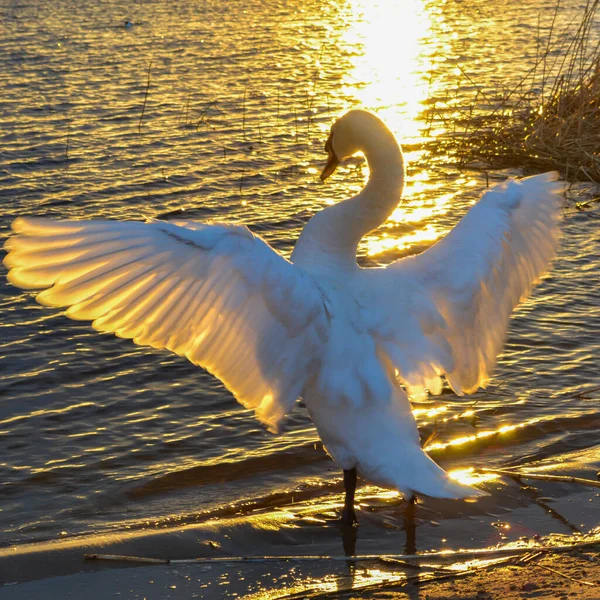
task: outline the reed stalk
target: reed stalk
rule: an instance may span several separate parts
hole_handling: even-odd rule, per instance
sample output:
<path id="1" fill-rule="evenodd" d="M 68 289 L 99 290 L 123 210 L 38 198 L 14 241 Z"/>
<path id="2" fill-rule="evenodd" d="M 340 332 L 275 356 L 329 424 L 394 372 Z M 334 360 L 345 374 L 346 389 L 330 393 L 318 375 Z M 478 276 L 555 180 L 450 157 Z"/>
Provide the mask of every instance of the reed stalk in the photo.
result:
<path id="1" fill-rule="evenodd" d="M 473 560 L 479 558 L 487 559 L 505 556 L 516 556 L 528 554 L 532 552 L 548 552 L 552 553 L 567 552 L 597 546 L 600 542 L 596 536 L 590 539 L 569 544 L 543 545 L 475 549 L 452 551 L 428 552 L 420 554 L 384 554 L 346 555 L 287 555 L 275 556 L 271 555 L 255 556 L 219 556 L 178 559 L 131 556 L 97 553 L 84 555 L 85 560 L 98 560 L 122 562 L 133 562 L 153 564 L 166 564 L 170 565 L 202 563 L 250 563 L 327 561 L 332 562 L 364 562 L 385 560 L 419 561 L 424 560 L 429 562 L 438 560 L 452 562 Z"/>
<path id="2" fill-rule="evenodd" d="M 151 80 L 151 71 L 152 61 L 150 61 L 148 65 L 147 76 L 147 83 L 145 91 L 144 100 L 140 117 L 138 124 L 138 133 L 141 133 L 141 128 L 146 108 L 149 91 Z"/>

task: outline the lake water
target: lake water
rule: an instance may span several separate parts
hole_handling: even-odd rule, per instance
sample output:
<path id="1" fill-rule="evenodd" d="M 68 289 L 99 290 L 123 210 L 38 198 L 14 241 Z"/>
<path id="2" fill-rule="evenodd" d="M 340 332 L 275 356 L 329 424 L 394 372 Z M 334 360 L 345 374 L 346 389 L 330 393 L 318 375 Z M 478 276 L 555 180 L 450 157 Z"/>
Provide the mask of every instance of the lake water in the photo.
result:
<path id="1" fill-rule="evenodd" d="M 430 159 L 423 146 L 449 135 L 448 108 L 465 109 L 479 87 L 490 97 L 516 84 L 531 68 L 550 31 L 555 1 L 406 1 L 400 2 L 285 0 L 79 3 L 71 0 L 33 2 L 0 0 L 2 31 L 0 38 L 0 242 L 8 236 L 10 223 L 18 215 L 111 219 L 180 218 L 244 222 L 287 256 L 307 219 L 327 203 L 348 197 L 362 186 L 367 170 L 362 160 L 352 160 L 324 185 L 317 179 L 325 158 L 323 145 L 333 118 L 358 105 L 378 112 L 405 146 L 409 179 L 405 199 L 389 221 L 361 243 L 361 264 L 376 265 L 424 249 L 452 227 L 487 186 L 482 172 L 458 171 L 442 157 Z M 215 379 L 178 356 L 139 347 L 69 320 L 6 283 L 3 268 L 0 279 L 0 544 L 5 549 L 33 542 L 194 526 L 195 538 L 181 553 L 193 556 L 210 541 L 215 554 L 343 553 L 339 530 L 333 522 L 343 498 L 340 472 L 324 453 L 304 406 L 298 405 L 281 435 L 270 435 Z M 449 392 L 416 409 L 424 435 L 438 427 L 430 452 L 446 469 L 519 466 L 594 479 L 600 467 L 600 257 L 600 209 L 579 211 L 565 201 L 563 242 L 553 270 L 511 320 L 508 342 L 488 390 L 459 399 Z M 418 507 L 416 535 L 405 530 L 404 505 L 395 494 L 362 483 L 358 493 L 360 525 L 356 549 L 359 553 L 480 547 L 537 535 L 583 533 L 600 524 L 597 490 L 564 483 L 530 482 L 531 487 L 488 475 L 480 485 L 492 495 L 476 503 L 425 500 Z M 555 30 L 578 18 L 585 4 L 574 0 L 558 12 Z M 595 190 L 579 184 L 570 192 L 591 199 Z M 520 172 L 489 172 L 490 183 Z M 432 108 L 440 101 L 447 107 L 443 118 Z M 1 567 L 0 580 L 18 579 Z"/>

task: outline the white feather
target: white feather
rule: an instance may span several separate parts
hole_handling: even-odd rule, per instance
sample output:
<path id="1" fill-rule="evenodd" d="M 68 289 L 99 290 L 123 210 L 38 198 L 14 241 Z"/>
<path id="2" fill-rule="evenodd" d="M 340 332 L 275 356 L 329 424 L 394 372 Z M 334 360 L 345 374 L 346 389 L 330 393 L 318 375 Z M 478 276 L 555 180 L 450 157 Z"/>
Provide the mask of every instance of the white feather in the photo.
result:
<path id="1" fill-rule="evenodd" d="M 241 403 L 254 409 L 265 424 L 275 429 L 296 398 L 289 399 L 290 380 L 300 389 L 309 377 L 306 358 L 318 352 L 316 329 L 326 330 L 326 317 L 319 290 L 309 278 L 243 227 L 219 225 L 209 226 L 183 222 L 177 224 L 155 221 L 145 223 L 84 221 L 58 222 L 46 219 L 20 218 L 13 223 L 13 230 L 21 235 L 10 238 L 6 245 L 9 282 L 27 289 L 47 288 L 36 297 L 44 305 L 68 308 L 66 313 L 70 318 L 92 320 L 95 330 L 112 332 L 141 344 L 172 350 L 209 370 L 222 379 Z M 282 297 L 288 299 L 285 305 L 276 300 Z"/>
<path id="2" fill-rule="evenodd" d="M 504 342 L 509 318 L 516 305 L 528 295 L 532 287 L 544 273 L 555 253 L 559 236 L 560 194 L 564 188 L 554 172 L 519 180 L 510 180 L 489 190 L 448 235 L 421 255 L 400 260 L 390 265 L 380 276 L 387 279 L 380 295 L 380 307 L 394 324 L 394 332 L 385 336 L 401 345 L 406 330 L 413 331 L 412 346 L 402 346 L 411 358 L 390 354 L 390 358 L 400 373 L 400 377 L 410 385 L 428 388 L 431 393 L 439 393 L 442 387 L 432 379 L 431 368 L 440 369 L 457 394 L 470 393 L 486 383 Z M 422 313 L 424 306 L 431 313 L 417 321 L 422 325 L 417 332 L 406 322 Z M 404 297 L 408 311 L 398 311 L 393 303 L 400 297 Z M 393 302 L 385 303 L 386 298 L 394 298 Z"/>

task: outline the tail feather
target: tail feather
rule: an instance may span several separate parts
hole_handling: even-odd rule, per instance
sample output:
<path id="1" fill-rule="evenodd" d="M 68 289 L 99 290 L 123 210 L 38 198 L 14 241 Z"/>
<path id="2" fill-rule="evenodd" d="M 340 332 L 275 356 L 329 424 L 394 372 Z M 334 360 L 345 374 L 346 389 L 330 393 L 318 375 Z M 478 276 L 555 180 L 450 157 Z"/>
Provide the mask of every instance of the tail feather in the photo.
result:
<path id="1" fill-rule="evenodd" d="M 489 495 L 488 493 L 450 478 L 447 472 L 434 462 L 425 452 L 421 451 L 422 459 L 414 461 L 419 474 L 411 483 L 411 491 L 416 494 L 420 495 L 424 495 L 436 498 L 459 499 L 480 497 Z"/>
<path id="2" fill-rule="evenodd" d="M 468 498 L 475 498 L 489 495 L 487 493 L 471 486 L 460 483 L 451 479 L 446 472 L 443 476 L 439 478 L 432 484 L 419 486 L 419 490 L 414 490 L 416 494 L 421 494 L 437 498 L 461 499 Z"/>

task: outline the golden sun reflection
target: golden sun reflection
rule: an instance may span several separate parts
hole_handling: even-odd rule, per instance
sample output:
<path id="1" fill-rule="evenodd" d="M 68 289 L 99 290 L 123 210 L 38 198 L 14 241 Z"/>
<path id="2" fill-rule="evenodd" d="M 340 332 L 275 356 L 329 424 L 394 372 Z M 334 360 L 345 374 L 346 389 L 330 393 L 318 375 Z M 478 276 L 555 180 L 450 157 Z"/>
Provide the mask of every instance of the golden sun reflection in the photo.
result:
<path id="1" fill-rule="evenodd" d="M 380 238 L 369 240 L 367 253 L 369 256 L 378 254 L 387 250 L 396 249 L 400 250 L 423 242 L 436 240 L 440 236 L 437 230 L 432 224 L 428 224 L 424 228 L 397 238 L 389 236 L 385 232 Z"/>
<path id="2" fill-rule="evenodd" d="M 417 408 L 412 411 L 415 417 L 423 416 L 423 415 L 427 417 L 432 418 L 440 414 L 448 411 L 448 406 L 438 406 L 433 408 Z M 462 414 L 465 415 L 465 413 Z M 444 420 L 447 421 L 447 419 Z"/>
<path id="3" fill-rule="evenodd" d="M 363 107 L 377 110 L 378 114 L 396 134 L 400 134 L 403 139 L 419 137 L 422 124 L 417 120 L 428 94 L 428 74 L 430 66 L 423 44 L 431 35 L 430 16 L 422 0 L 381 1 L 361 0 L 352 0 L 351 6 L 354 17 L 352 24 L 344 33 L 343 43 L 352 49 L 351 56 L 353 67 L 343 81 L 345 96 L 356 98 Z"/>
<path id="4" fill-rule="evenodd" d="M 495 480 L 500 478 L 500 475 L 492 473 L 483 473 L 477 472 L 472 468 L 466 468 L 464 469 L 457 469 L 453 470 L 448 473 L 449 477 L 463 484 L 474 486 L 478 484 Z"/>
<path id="5" fill-rule="evenodd" d="M 432 68 L 428 41 L 431 36 L 431 16 L 423 0 L 382 1 L 352 0 L 350 6 L 353 17 L 340 42 L 347 47 L 352 65 L 343 80 L 342 92 L 348 103 L 348 107 L 357 105 L 376 111 L 402 143 L 418 144 L 422 141 L 425 124 L 420 117 L 430 93 L 429 73 Z M 401 250 L 437 240 L 442 234 L 431 221 L 431 217 L 446 213 L 454 194 L 440 194 L 434 203 L 430 200 L 439 191 L 439 184 L 431 184 L 425 171 L 410 176 L 402 205 L 392 215 L 388 225 L 396 223 L 415 223 L 415 230 L 402 235 L 383 231 L 372 234 L 363 241 L 362 251 L 370 256 L 391 250 Z M 412 162 L 411 154 L 421 154 L 412 152 L 406 156 L 408 162 Z M 363 175 L 369 174 L 365 165 Z M 421 228 L 418 223 L 427 223 Z"/>
<path id="6" fill-rule="evenodd" d="M 446 442 L 431 444 L 424 448 L 427 452 L 434 450 L 442 450 L 449 447 L 459 446 L 480 441 L 480 440 L 494 436 L 503 436 L 536 423 L 548 420 L 552 420 L 552 417 L 539 417 L 530 419 L 514 425 L 504 425 L 495 430 L 484 430 L 472 435 L 462 436 Z"/>
<path id="7" fill-rule="evenodd" d="M 409 165 L 417 164 L 425 150 L 417 149 L 425 140 L 444 133 L 443 129 L 433 132 L 423 116 L 429 99 L 438 84 L 430 76 L 440 58 L 434 54 L 434 48 L 440 48 L 431 42 L 433 31 L 434 8 L 424 0 L 350 0 L 348 4 L 352 15 L 338 43 L 344 49 L 351 65 L 342 80 L 341 93 L 346 110 L 357 105 L 376 112 L 388 126 L 401 144 L 412 147 L 405 157 Z M 409 174 L 402 204 L 391 215 L 386 226 L 364 239 L 361 245 L 361 253 L 371 256 L 393 250 L 405 250 L 414 246 L 429 246 L 445 233 L 438 225 L 436 217 L 449 213 L 456 192 L 448 193 L 440 181 L 429 181 L 429 173 L 425 170 Z M 402 234 L 392 228 L 399 223 L 415 224 L 412 231 Z M 368 169 L 365 164 L 356 173 L 368 177 Z M 454 185 L 468 186 L 477 183 L 457 180 Z M 361 190 L 358 184 L 352 192 Z"/>

